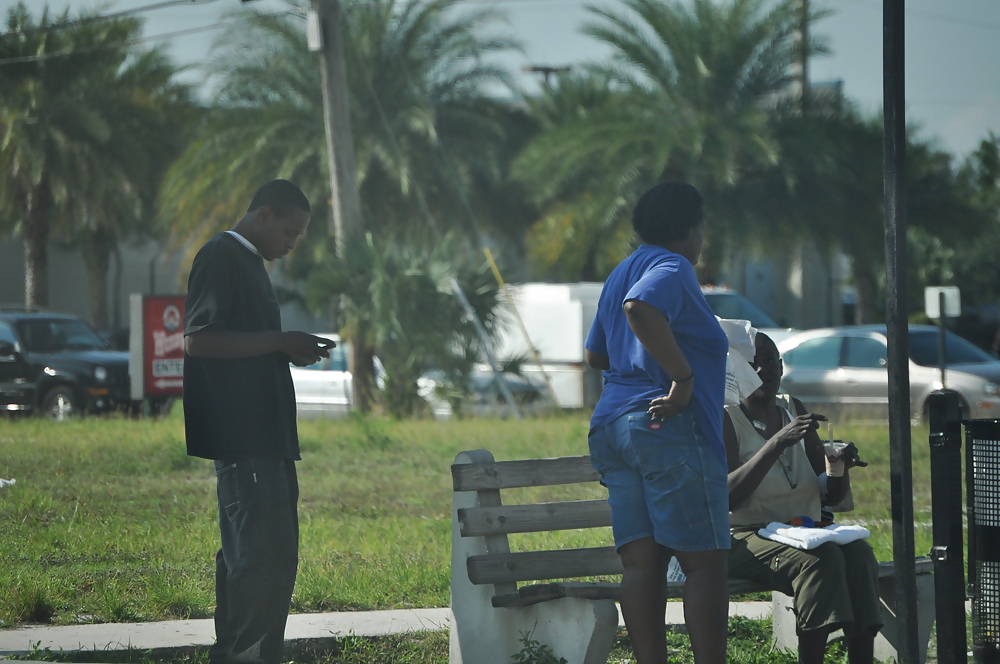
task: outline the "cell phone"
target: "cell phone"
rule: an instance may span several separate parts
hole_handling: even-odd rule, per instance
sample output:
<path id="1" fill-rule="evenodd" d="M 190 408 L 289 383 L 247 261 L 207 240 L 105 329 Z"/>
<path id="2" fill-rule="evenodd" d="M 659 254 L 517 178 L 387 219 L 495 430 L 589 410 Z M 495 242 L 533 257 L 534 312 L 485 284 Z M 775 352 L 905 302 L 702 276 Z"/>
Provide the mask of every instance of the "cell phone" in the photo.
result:
<path id="1" fill-rule="evenodd" d="M 317 345 L 321 348 L 326 349 L 333 348 L 337 347 L 337 343 L 335 341 L 328 339 L 322 339 L 321 337 L 321 341 L 317 341 Z"/>
<path id="2" fill-rule="evenodd" d="M 840 457 L 842 461 L 850 461 L 856 465 L 862 465 L 867 466 L 868 464 L 860 459 L 859 451 L 858 450 L 853 442 L 851 442 L 843 450 Z"/>

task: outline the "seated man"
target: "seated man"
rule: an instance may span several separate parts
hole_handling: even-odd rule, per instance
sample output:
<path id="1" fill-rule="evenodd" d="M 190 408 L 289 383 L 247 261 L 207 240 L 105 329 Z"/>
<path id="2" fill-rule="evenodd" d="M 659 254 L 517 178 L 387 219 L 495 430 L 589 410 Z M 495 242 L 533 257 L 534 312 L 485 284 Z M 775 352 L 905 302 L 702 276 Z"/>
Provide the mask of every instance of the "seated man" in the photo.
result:
<path id="1" fill-rule="evenodd" d="M 855 455 L 843 461 L 845 469 L 841 477 L 828 477 L 826 496 L 821 495 L 821 480 L 826 464 L 823 446 L 816 432 L 824 416 L 808 414 L 799 400 L 777 395 L 784 368 L 774 342 L 764 334 L 757 333 L 754 367 L 764 384 L 738 406 L 727 406 L 723 432 L 728 457 L 731 536 L 730 577 L 756 580 L 793 598 L 799 644 L 799 661 L 804 664 L 822 664 L 829 632 L 843 627 L 847 639 L 850 664 L 872 664 L 874 639 L 882 625 L 878 588 L 878 565 L 870 545 L 862 539 L 843 546 L 829 542 L 809 550 L 802 550 L 760 537 L 756 531 L 772 522 L 787 523 L 797 517 L 808 517 L 820 523 L 822 504 L 837 505 L 847 494 L 850 480 L 847 468 L 863 464 Z"/>

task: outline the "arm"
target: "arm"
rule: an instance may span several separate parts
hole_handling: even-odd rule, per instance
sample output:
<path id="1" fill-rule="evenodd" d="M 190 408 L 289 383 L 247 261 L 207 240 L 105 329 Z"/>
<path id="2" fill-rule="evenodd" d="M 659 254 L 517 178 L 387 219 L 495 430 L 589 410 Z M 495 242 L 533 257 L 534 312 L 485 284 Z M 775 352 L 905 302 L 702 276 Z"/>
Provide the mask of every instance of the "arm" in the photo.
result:
<path id="1" fill-rule="evenodd" d="M 666 316 L 658 308 L 639 300 L 629 300 L 624 303 L 623 309 L 631 329 L 643 346 L 669 375 L 675 379 L 667 396 L 655 399 L 649 410 L 654 417 L 663 419 L 673 416 L 688 406 L 691 398 L 695 378 L 688 362 L 677 344 Z"/>
<path id="2" fill-rule="evenodd" d="M 823 446 L 823 442 L 820 438 L 817 431 L 810 430 L 805 436 L 804 439 L 805 450 L 810 463 L 817 476 L 825 472 L 825 455 Z M 799 399 L 792 397 L 792 402 L 796 415 L 806 415 L 809 413 Z"/>
<path id="3" fill-rule="evenodd" d="M 588 365 L 596 369 L 605 370 L 610 370 L 610 359 L 608 355 L 605 355 L 586 350 L 586 360 Z"/>
<path id="4" fill-rule="evenodd" d="M 845 466 L 843 477 L 827 477 L 827 494 L 825 500 L 825 505 L 837 505 L 846 497 L 850 487 L 849 468 L 854 466 L 848 462 Z M 810 431 L 805 438 L 806 451 L 814 471 L 818 475 L 826 471 L 825 455 L 823 444 L 816 431 Z M 801 415 L 807 413 L 804 405 L 797 399 L 793 397 L 792 401 L 797 413 Z"/>
<path id="5" fill-rule="evenodd" d="M 280 352 L 286 354 L 297 366 L 307 366 L 330 354 L 326 349 L 335 345 L 332 341 L 301 332 L 245 332 L 213 327 L 207 327 L 185 336 L 185 350 L 190 356 L 220 359 L 234 359 L 254 357 Z"/>
<path id="6" fill-rule="evenodd" d="M 814 431 L 818 428 L 820 420 L 826 420 L 825 416 L 808 414 L 797 417 L 779 431 L 749 460 L 745 464 L 739 465 L 739 447 L 735 430 L 727 412 L 723 431 L 729 468 L 728 483 L 731 510 L 736 508 L 749 498 L 785 449 L 795 444 L 810 431 Z"/>

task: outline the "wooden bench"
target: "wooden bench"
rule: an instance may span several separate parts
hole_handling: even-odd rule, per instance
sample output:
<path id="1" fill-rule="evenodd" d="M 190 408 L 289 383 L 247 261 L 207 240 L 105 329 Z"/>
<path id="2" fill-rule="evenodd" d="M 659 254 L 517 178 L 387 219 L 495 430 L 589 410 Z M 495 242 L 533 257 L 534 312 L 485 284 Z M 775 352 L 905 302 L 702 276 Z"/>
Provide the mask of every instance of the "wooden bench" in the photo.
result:
<path id="1" fill-rule="evenodd" d="M 510 534 L 610 527 L 611 513 L 606 499 L 514 505 L 503 505 L 501 490 L 592 482 L 600 480 L 588 456 L 496 462 L 488 450 L 459 452 L 452 467 L 453 487 L 452 534 L 452 618 L 450 628 L 450 664 L 509 664 L 512 655 L 521 650 L 520 635 L 529 632 L 571 664 L 605 664 L 617 631 L 619 584 L 563 581 L 567 579 L 619 575 L 624 571 L 614 546 L 542 551 L 511 552 L 508 538 Z M 788 642 L 789 598 L 774 592 L 776 642 L 785 647 L 796 647 Z M 770 590 L 754 581 L 729 579 L 730 596 Z M 684 582 L 669 582 L 668 598 L 680 598 L 683 593 Z M 892 563 L 880 563 L 880 578 L 892 576 Z M 929 562 L 921 563 L 917 573 L 929 571 Z M 883 587 L 883 597 L 891 596 L 891 588 Z M 548 581 L 523 586 L 518 583 Z M 794 616 L 790 632 L 794 639 Z"/>
<path id="2" fill-rule="evenodd" d="M 534 637 L 572 664 L 605 664 L 618 628 L 618 583 L 556 582 L 517 586 L 519 583 L 617 575 L 624 571 L 614 546 L 543 551 L 510 552 L 509 534 L 607 527 L 611 525 L 611 511 L 606 499 L 503 506 L 501 490 L 599 481 L 589 456 L 495 462 L 491 452 L 480 450 L 459 453 L 452 468 L 453 496 L 451 664 L 509 664 L 512 655 L 520 650 L 519 634 L 534 630 Z M 758 584 L 742 580 L 730 580 L 731 595 L 767 590 Z M 682 597 L 684 583 L 668 583 L 668 595 L 673 598 Z"/>

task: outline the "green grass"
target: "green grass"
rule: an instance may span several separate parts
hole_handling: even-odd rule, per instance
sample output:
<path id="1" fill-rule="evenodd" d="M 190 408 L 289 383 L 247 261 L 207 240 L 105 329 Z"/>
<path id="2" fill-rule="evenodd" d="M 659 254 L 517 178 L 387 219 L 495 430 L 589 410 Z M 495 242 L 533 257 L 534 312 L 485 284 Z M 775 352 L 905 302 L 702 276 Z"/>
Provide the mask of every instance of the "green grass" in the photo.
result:
<path id="1" fill-rule="evenodd" d="M 211 617 L 213 610 L 213 559 L 218 545 L 214 474 L 211 463 L 184 455 L 182 419 L 177 415 L 157 422 L 91 418 L 62 424 L 39 420 L 0 420 L 0 477 L 17 479 L 17 484 L 0 490 L 0 625 L 41 622 L 60 624 Z M 587 420 L 581 416 L 522 421 L 472 420 L 450 422 L 359 420 L 301 422 L 300 429 L 304 459 L 300 464 L 301 563 L 292 611 L 301 612 L 444 606 L 449 602 L 450 464 L 458 450 L 486 448 L 500 459 L 586 454 Z M 872 542 L 881 561 L 892 558 L 887 433 L 883 428 L 838 426 L 838 436 L 855 440 L 872 467 L 853 472 L 856 512 L 843 516 L 866 523 L 873 532 Z M 918 555 L 930 548 L 929 479 L 926 433 L 915 430 L 913 449 Z M 549 545 L 599 546 L 612 543 L 608 529 L 511 537 L 514 550 Z M 505 501 L 603 497 L 604 489 L 596 484 L 508 492 Z"/>

